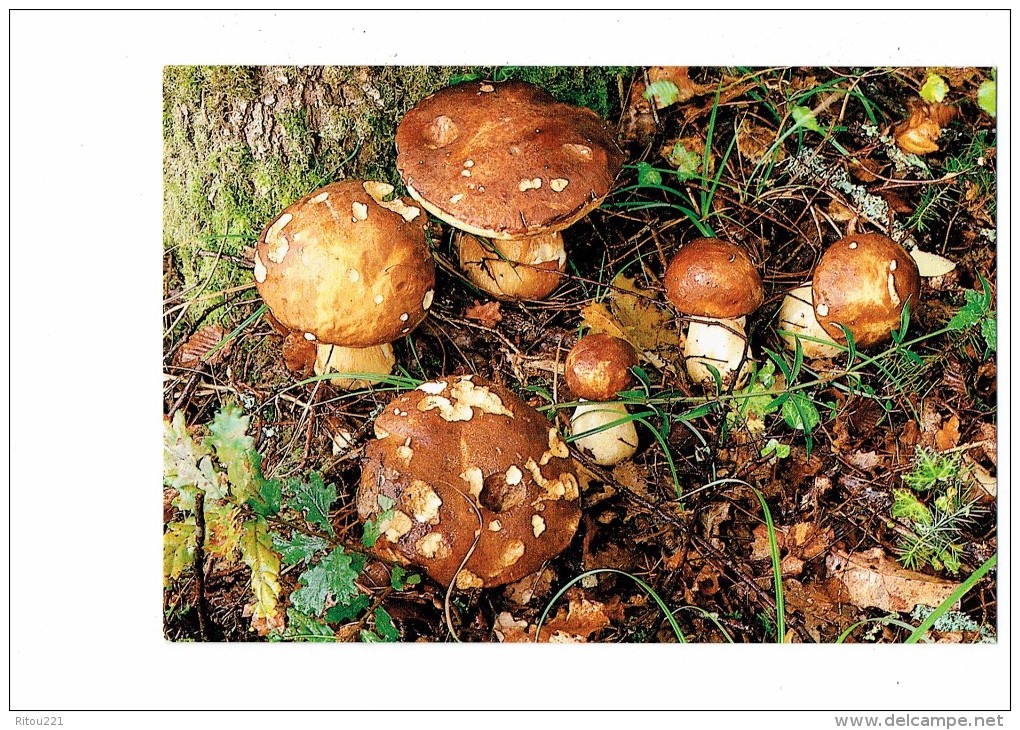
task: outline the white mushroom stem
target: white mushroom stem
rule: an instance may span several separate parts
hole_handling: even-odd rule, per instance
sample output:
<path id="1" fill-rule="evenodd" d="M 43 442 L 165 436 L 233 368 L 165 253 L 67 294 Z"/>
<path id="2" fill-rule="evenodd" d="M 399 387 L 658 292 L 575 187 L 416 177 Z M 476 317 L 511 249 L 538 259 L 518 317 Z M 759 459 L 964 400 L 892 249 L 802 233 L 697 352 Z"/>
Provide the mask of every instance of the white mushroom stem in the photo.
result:
<path id="1" fill-rule="evenodd" d="M 725 319 L 703 318 L 692 320 L 688 330 L 684 352 L 687 372 L 694 381 L 706 385 L 715 385 L 715 378 L 708 365 L 718 371 L 724 389 L 732 384 L 736 387 L 742 386 L 751 372 L 752 355 L 744 328 L 745 318 Z"/>
<path id="2" fill-rule="evenodd" d="M 383 376 L 390 374 L 396 362 L 392 345 L 388 343 L 378 346 L 363 348 L 350 348 L 325 344 L 317 344 L 314 371 L 318 376 L 333 372 L 343 374 L 356 374 L 364 376 L 378 375 Z M 332 378 L 329 383 L 342 390 L 352 390 L 379 382 L 381 378 L 361 377 L 359 378 Z"/>
<path id="3" fill-rule="evenodd" d="M 574 442 L 578 448 L 591 455 L 596 464 L 604 466 L 612 466 L 634 455 L 637 449 L 638 441 L 637 431 L 624 404 L 616 402 L 582 402 L 577 407 L 571 417 L 571 432 L 576 437 Z"/>
<path id="4" fill-rule="evenodd" d="M 814 312 L 811 284 L 807 283 L 791 291 L 785 296 L 779 312 L 779 329 L 786 331 L 780 335 L 790 352 L 796 352 L 796 344 L 799 339 L 804 357 L 814 359 L 835 357 L 843 351 L 819 323 Z"/>
<path id="5" fill-rule="evenodd" d="M 563 237 L 559 232 L 537 235 L 525 238 L 496 240 L 485 242 L 473 235 L 459 232 L 456 239 L 461 267 L 476 286 L 497 298 L 514 300 L 518 299 L 541 300 L 550 294 L 560 282 L 567 260 Z"/>

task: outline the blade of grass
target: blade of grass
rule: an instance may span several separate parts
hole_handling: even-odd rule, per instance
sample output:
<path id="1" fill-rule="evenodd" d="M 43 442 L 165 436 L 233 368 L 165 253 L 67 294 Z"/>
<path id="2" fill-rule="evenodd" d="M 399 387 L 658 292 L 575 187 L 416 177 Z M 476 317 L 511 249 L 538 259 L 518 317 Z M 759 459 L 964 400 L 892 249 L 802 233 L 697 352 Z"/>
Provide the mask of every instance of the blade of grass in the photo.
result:
<path id="1" fill-rule="evenodd" d="M 935 623 L 939 619 L 959 601 L 986 574 L 997 565 L 997 553 L 987 560 L 965 580 L 923 621 L 916 627 L 911 635 L 906 639 L 905 643 L 910 644 L 915 643 L 928 632 Z"/>

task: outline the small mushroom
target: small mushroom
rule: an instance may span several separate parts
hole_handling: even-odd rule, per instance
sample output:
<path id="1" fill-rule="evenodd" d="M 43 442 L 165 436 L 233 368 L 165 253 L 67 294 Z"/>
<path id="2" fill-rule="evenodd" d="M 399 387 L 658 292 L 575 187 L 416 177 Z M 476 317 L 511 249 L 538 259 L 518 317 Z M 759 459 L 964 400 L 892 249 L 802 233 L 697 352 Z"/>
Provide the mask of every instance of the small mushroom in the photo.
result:
<path id="1" fill-rule="evenodd" d="M 411 331 L 425 316 L 434 296 L 434 264 L 423 227 L 427 218 L 408 201 L 386 200 L 394 188 L 384 183 L 351 180 L 330 184 L 297 200 L 267 225 L 256 245 L 254 273 L 257 287 L 273 316 L 286 328 L 316 344 L 315 373 L 330 371 L 384 375 L 390 372 L 395 361 L 391 342 Z M 339 388 L 353 388 L 374 380 L 368 378 L 333 380 Z"/>
<path id="2" fill-rule="evenodd" d="M 574 537 L 580 518 L 578 483 L 568 449 L 551 422 L 507 389 L 477 376 L 454 376 L 427 382 L 391 401 L 374 422 L 378 438 L 368 444 L 356 506 L 361 520 L 377 520 L 381 535 L 372 550 L 379 558 L 418 566 L 441 585 L 453 582 L 461 589 L 504 585 L 538 571 L 545 562 L 563 551 Z"/>
<path id="3" fill-rule="evenodd" d="M 637 353 L 628 342 L 605 334 L 589 334 L 579 340 L 567 357 L 565 367 L 565 380 L 572 391 L 583 401 L 608 401 L 630 385 L 633 379 L 631 368 L 637 364 Z M 577 447 L 591 455 L 596 464 L 609 467 L 633 456 L 638 446 L 637 432 L 625 405 L 619 402 L 580 402 L 571 417 L 571 429 Z"/>
<path id="4" fill-rule="evenodd" d="M 401 121 L 396 132 L 397 167 L 410 195 L 438 219 L 471 235 L 458 237 L 461 264 L 475 284 L 499 299 L 543 299 L 558 285 L 567 259 L 559 233 L 599 206 L 609 192 L 625 159 L 608 124 L 592 110 L 559 102 L 541 88 L 521 81 L 502 82 L 463 83 L 441 90 L 417 104 Z M 493 245 L 480 244 L 474 237 L 493 240 Z M 500 253 L 489 256 L 497 245 Z"/>
<path id="5" fill-rule="evenodd" d="M 750 374 L 752 355 L 744 328 L 744 317 L 758 308 L 765 298 L 761 277 L 747 253 L 739 246 L 714 238 L 698 238 L 682 246 L 671 260 L 664 277 L 666 296 L 679 312 L 691 317 L 684 352 L 688 374 L 697 382 L 708 385 L 716 382 L 712 369 L 718 372 L 724 386 L 742 384 Z"/>
<path id="6" fill-rule="evenodd" d="M 819 324 L 835 342 L 842 343 L 846 340 L 841 324 L 849 330 L 857 347 L 864 348 L 890 340 L 892 330 L 899 328 L 903 307 L 908 303 L 915 313 L 920 300 L 920 277 L 916 263 L 902 247 L 886 235 L 872 233 L 850 235 L 832 244 L 823 254 L 815 268 L 812 281 L 812 293 L 815 315 Z"/>

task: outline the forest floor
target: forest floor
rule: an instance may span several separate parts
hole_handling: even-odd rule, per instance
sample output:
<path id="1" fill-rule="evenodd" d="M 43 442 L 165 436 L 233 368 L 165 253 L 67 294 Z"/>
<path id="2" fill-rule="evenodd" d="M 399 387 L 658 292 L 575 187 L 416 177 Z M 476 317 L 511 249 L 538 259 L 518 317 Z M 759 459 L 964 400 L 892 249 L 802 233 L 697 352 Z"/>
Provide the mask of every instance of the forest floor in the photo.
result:
<path id="1" fill-rule="evenodd" d="M 997 614 L 996 138 L 994 72 L 975 68 L 723 68 L 659 69 L 167 67 L 164 77 L 164 401 L 167 465 L 164 481 L 164 632 L 170 640 L 519 641 L 539 639 L 610 642 L 995 642 Z M 628 161 L 606 203 L 565 233 L 569 258 L 566 279 L 545 302 L 494 302 L 459 273 L 449 227 L 435 228 L 436 297 L 426 321 L 395 346 L 399 370 L 391 382 L 350 392 L 289 368 L 252 278 L 252 250 L 261 229 L 288 204 L 327 182 L 347 178 L 380 179 L 403 189 L 393 164 L 395 124 L 414 103 L 449 83 L 475 78 L 531 80 L 568 102 L 590 106 L 616 126 Z M 367 556 L 353 498 L 373 418 L 394 394 L 431 377 L 474 373 L 506 385 L 544 412 L 568 439 L 571 402 L 560 400 L 564 354 L 587 331 L 618 333 L 642 351 L 635 388 L 621 395 L 638 423 L 640 446 L 633 460 L 602 468 L 577 449 L 583 516 L 574 542 L 538 575 L 501 589 L 459 591 Z M 777 314 L 785 293 L 805 282 L 825 247 L 852 232 L 881 232 L 935 257 L 942 274 L 922 279 L 922 296 L 891 343 L 825 360 L 806 360 L 783 348 Z M 758 370 L 746 386 L 707 392 L 688 380 L 681 355 L 685 320 L 662 298 L 662 272 L 681 242 L 713 235 L 744 246 L 764 276 L 766 303 L 746 323 Z"/>

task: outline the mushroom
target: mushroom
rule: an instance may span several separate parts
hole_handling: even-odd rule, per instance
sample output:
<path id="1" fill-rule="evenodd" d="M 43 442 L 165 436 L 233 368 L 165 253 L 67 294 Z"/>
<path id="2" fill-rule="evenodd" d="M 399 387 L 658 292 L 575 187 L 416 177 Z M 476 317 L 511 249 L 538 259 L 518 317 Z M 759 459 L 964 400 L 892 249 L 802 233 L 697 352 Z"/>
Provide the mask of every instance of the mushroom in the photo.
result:
<path id="1" fill-rule="evenodd" d="M 845 342 L 846 338 L 841 324 L 849 330 L 857 347 L 864 348 L 887 341 L 900 324 L 903 307 L 908 303 L 916 310 L 920 295 L 920 277 L 916 263 L 902 247 L 890 238 L 881 234 L 854 234 L 835 242 L 823 254 L 815 268 L 812 281 L 814 313 L 819 324 L 835 342 Z"/>
<path id="2" fill-rule="evenodd" d="M 477 376 L 454 376 L 426 382 L 392 400 L 374 422 L 376 439 L 368 444 L 356 504 L 361 520 L 376 520 L 381 535 L 371 550 L 382 559 L 419 566 L 435 580 L 463 589 L 504 585 L 538 571 L 544 562 L 564 551 L 575 534 L 580 518 L 578 484 L 567 447 L 550 421 L 507 389 Z"/>
<path id="3" fill-rule="evenodd" d="M 434 298 L 434 264 L 423 227 L 426 220 L 420 209 L 400 199 L 388 200 L 394 186 L 379 182 L 343 181 L 321 187 L 290 205 L 265 228 L 258 241 L 254 257 L 254 274 L 258 291 L 279 323 L 317 345 L 314 370 L 320 375 L 333 370 L 343 373 L 389 374 L 395 362 L 391 342 L 410 331 L 422 321 Z M 333 380 L 339 388 L 352 388 L 373 382 L 371 378 Z"/>
<path id="4" fill-rule="evenodd" d="M 546 298 L 558 284 L 567 261 L 561 232 L 599 206 L 608 193 L 625 159 L 608 124 L 591 110 L 559 102 L 538 86 L 516 81 L 498 83 L 486 82 L 453 85 L 423 100 L 403 117 L 396 132 L 397 167 L 411 196 L 436 217 L 465 233 L 456 237 L 461 265 L 473 283 L 495 297 L 508 300 Z M 477 238 L 492 239 L 491 243 L 478 242 Z"/>
<path id="5" fill-rule="evenodd" d="M 667 298 L 680 312 L 693 318 L 689 326 L 684 351 L 686 368 L 692 379 L 705 385 L 716 382 L 711 367 L 718 373 L 724 386 L 739 386 L 750 373 L 751 354 L 745 331 L 745 317 L 760 306 L 765 296 L 761 277 L 747 253 L 739 246 L 714 238 L 698 238 L 682 246 L 672 259 L 665 273 L 664 284 Z"/>
<path id="6" fill-rule="evenodd" d="M 618 402 L 600 402 L 612 400 L 618 392 L 628 387 L 632 381 L 631 367 L 637 364 L 636 351 L 627 341 L 605 334 L 589 334 L 579 340 L 567 356 L 565 368 L 565 379 L 571 390 L 581 400 L 571 417 L 571 430 L 575 437 L 575 445 L 592 456 L 594 463 L 604 466 L 614 465 L 634 455 L 637 449 L 638 437 L 633 421 L 629 419 L 625 404 Z"/>

